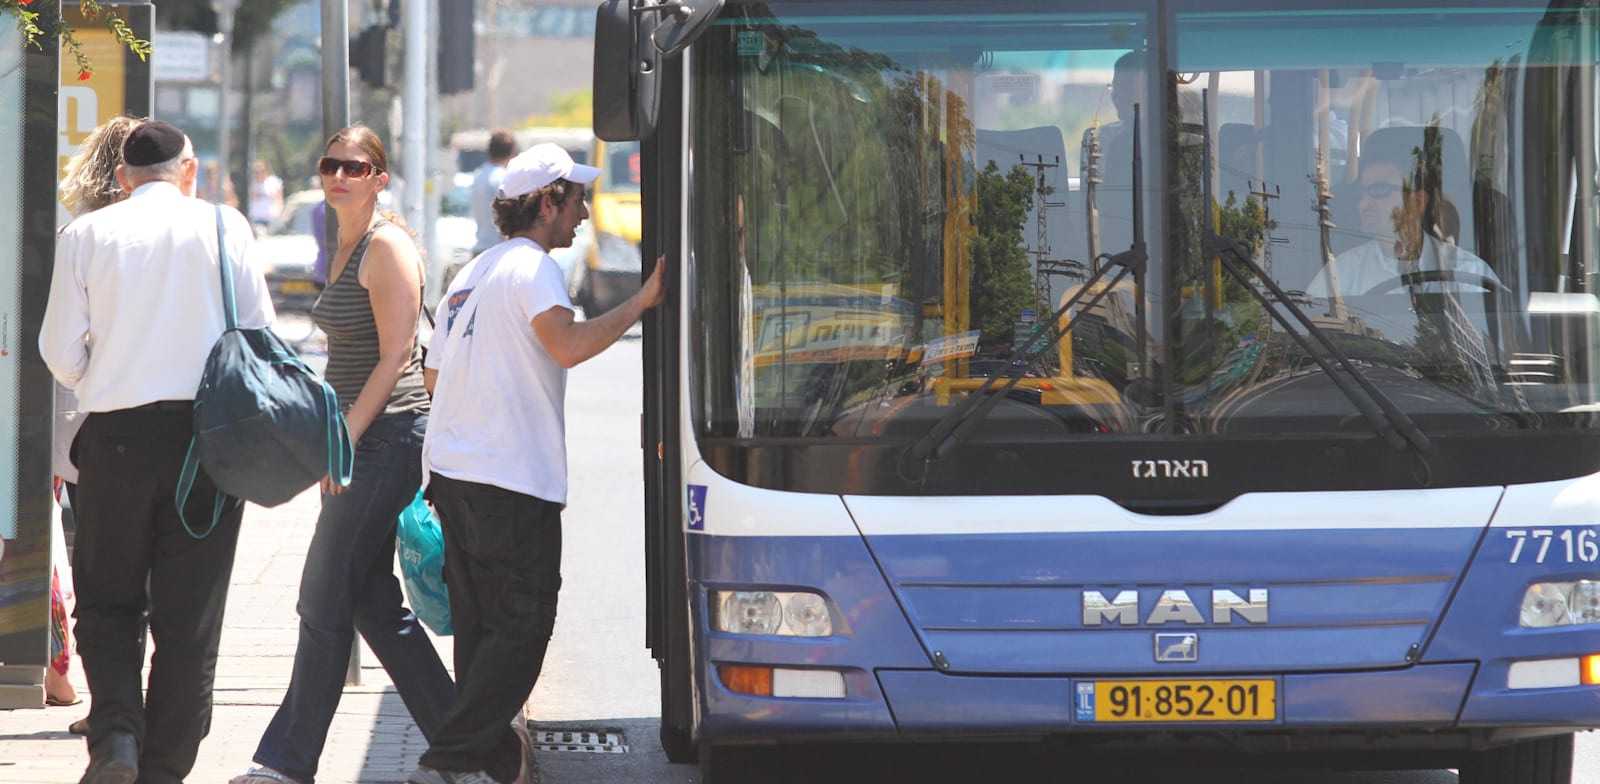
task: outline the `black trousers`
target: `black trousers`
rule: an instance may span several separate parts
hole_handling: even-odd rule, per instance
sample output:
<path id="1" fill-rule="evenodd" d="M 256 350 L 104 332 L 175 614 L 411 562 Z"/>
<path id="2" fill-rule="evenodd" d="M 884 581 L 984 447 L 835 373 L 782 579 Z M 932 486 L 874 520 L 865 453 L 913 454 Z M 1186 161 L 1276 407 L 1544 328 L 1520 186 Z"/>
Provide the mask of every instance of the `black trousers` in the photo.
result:
<path id="1" fill-rule="evenodd" d="M 200 741 L 209 731 L 216 660 L 243 505 L 230 499 L 216 528 L 205 539 L 195 539 L 181 526 L 175 502 L 176 484 L 192 435 L 192 406 L 187 403 L 166 403 L 87 416 L 72 450 L 79 469 L 78 528 L 72 560 L 77 596 L 76 637 L 91 695 L 89 747 L 114 732 L 130 732 L 140 743 L 140 784 L 180 784 L 194 766 Z M 202 470 L 184 511 L 191 527 L 203 532 L 212 519 L 216 490 Z M 141 689 L 145 612 L 154 647 L 147 689 Z"/>
<path id="2" fill-rule="evenodd" d="M 430 768 L 451 771 L 484 771 L 500 782 L 511 782 L 519 775 L 521 745 L 510 724 L 529 697 L 541 671 L 556 616 L 562 541 L 559 504 L 490 485 L 453 480 L 435 473 L 430 478 L 430 493 L 441 521 L 445 547 L 445 576 L 451 603 L 457 699 L 420 763 Z"/>

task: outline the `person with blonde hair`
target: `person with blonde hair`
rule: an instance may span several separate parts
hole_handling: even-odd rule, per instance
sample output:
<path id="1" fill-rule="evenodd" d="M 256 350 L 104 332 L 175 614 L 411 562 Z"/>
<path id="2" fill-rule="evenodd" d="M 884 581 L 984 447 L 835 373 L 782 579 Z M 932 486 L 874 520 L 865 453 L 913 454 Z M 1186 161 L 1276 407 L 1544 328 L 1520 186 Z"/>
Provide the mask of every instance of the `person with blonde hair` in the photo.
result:
<path id="1" fill-rule="evenodd" d="M 68 161 L 58 190 L 60 201 L 74 217 L 94 211 L 128 197 L 116 178 L 116 169 L 122 162 L 121 148 L 129 133 L 142 120 L 119 114 L 92 130 Z M 74 596 L 70 569 L 65 569 L 65 534 L 58 516 L 54 539 L 60 546 L 52 549 L 58 554 L 52 576 L 52 658 L 45 674 L 46 705 L 55 706 L 77 705 L 81 700 L 68 676 L 72 651 L 72 635 L 66 619 L 69 611 L 67 604 Z M 52 462 L 58 501 L 65 509 L 74 510 L 78 472 L 70 457 L 70 446 L 81 422 L 77 412 L 77 400 L 71 391 L 57 382 Z M 86 724 L 80 720 L 71 727 L 78 734 L 86 734 Z"/>
<path id="2" fill-rule="evenodd" d="M 143 121 L 127 115 L 119 115 L 108 120 L 91 131 L 67 163 L 59 188 L 59 200 L 75 218 L 126 198 L 128 194 L 122 189 L 116 177 L 116 169 L 122 162 L 121 148 L 130 131 Z"/>
<path id="3" fill-rule="evenodd" d="M 417 333 L 422 303 L 424 263 L 413 237 L 394 214 L 378 211 L 378 197 L 389 181 L 387 155 L 377 135 L 364 125 L 352 125 L 329 138 L 318 167 L 327 208 L 337 217 L 337 247 L 330 249 L 326 286 L 311 309 L 312 320 L 329 336 L 325 377 L 338 396 L 357 453 L 348 487 L 324 480 L 320 515 L 304 563 L 297 605 L 301 620 L 289 689 L 258 743 L 249 772 L 231 779 L 231 784 L 312 784 L 339 701 L 354 636 L 358 631 L 386 669 L 423 735 L 432 740 L 455 699 L 455 686 L 421 623 L 406 606 L 394 568 L 398 516 L 413 500 L 421 483 L 421 447 L 431 402 L 423 384 L 422 353 Z"/>

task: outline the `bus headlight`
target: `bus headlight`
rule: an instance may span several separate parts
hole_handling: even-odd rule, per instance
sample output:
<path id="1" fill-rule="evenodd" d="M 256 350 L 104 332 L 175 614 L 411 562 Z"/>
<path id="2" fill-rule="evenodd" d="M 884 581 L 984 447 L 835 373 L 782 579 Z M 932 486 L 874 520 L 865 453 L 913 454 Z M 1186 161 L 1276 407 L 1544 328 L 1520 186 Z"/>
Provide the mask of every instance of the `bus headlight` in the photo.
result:
<path id="1" fill-rule="evenodd" d="M 784 604 L 784 619 L 787 626 L 795 635 L 806 637 L 823 637 L 832 635 L 831 621 L 826 603 L 819 595 L 807 593 L 792 593 Z"/>
<path id="2" fill-rule="evenodd" d="M 1594 623 L 1600 622 L 1600 582 L 1586 581 L 1581 581 L 1574 586 L 1568 603 L 1574 624 Z"/>
<path id="3" fill-rule="evenodd" d="M 1600 581 L 1581 580 L 1576 582 L 1542 583 L 1531 585 L 1525 592 L 1520 610 L 1520 626 L 1528 628 L 1546 628 L 1555 626 L 1600 623 Z"/>
<path id="4" fill-rule="evenodd" d="M 831 617 L 826 601 L 818 594 L 806 592 L 778 592 L 718 591 L 713 594 L 716 612 L 715 627 L 719 631 L 742 634 L 811 637 L 823 637 L 832 635 Z"/>

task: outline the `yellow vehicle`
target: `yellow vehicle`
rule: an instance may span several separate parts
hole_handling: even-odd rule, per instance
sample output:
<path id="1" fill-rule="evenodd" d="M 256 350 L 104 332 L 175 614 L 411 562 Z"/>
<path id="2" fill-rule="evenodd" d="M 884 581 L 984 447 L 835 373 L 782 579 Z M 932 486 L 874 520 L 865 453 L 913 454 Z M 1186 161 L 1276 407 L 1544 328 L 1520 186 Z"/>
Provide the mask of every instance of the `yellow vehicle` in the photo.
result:
<path id="1" fill-rule="evenodd" d="M 598 139 L 593 142 L 593 159 L 602 171 L 600 178 L 589 186 L 592 240 L 588 247 L 584 264 L 577 272 L 577 280 L 573 283 L 574 301 L 592 316 L 611 309 L 631 296 L 641 286 L 641 191 L 639 146 L 637 142 L 607 143 Z"/>

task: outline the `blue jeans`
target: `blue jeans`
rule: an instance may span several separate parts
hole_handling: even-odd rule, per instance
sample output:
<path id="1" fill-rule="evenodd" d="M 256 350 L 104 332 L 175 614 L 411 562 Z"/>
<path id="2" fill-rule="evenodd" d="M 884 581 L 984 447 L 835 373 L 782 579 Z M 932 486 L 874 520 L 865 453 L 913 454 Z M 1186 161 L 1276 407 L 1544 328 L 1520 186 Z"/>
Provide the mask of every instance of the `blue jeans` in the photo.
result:
<path id="1" fill-rule="evenodd" d="M 426 414 L 390 414 L 376 418 L 357 444 L 352 481 L 340 494 L 322 496 L 322 508 L 304 566 L 298 604 L 301 623 L 290 685 L 283 701 L 259 743 L 253 760 L 305 784 L 313 783 L 319 758 L 341 695 L 355 631 L 359 631 L 391 677 L 403 701 L 425 737 L 431 738 L 456 697 L 454 685 L 419 620 L 404 606 L 401 586 L 394 572 L 397 517 L 414 497 L 421 480 L 420 450 L 427 419 Z"/>

